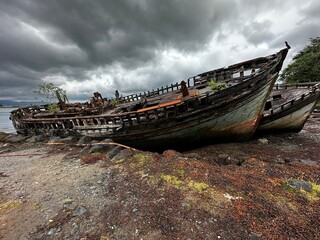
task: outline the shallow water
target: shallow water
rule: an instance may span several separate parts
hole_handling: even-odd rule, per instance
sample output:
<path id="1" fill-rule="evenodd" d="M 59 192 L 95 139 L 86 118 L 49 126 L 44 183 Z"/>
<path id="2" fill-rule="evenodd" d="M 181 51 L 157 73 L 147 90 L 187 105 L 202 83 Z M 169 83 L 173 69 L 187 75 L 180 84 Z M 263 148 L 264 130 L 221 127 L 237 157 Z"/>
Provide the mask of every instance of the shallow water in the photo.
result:
<path id="1" fill-rule="evenodd" d="M 10 113 L 11 111 L 15 109 L 16 108 L 0 108 L 0 132 L 5 132 L 10 133 L 15 132 L 15 130 L 10 119 L 9 120 Z"/>

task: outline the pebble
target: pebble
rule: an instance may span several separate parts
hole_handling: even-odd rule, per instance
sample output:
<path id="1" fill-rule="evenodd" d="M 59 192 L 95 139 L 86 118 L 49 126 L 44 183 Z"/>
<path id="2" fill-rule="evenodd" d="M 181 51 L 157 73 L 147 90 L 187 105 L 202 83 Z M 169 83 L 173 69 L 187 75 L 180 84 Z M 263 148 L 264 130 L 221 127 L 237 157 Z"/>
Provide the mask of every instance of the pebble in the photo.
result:
<path id="1" fill-rule="evenodd" d="M 70 232 L 71 237 L 72 236 L 76 234 L 78 231 L 79 233 L 79 226 L 77 225 L 75 225 Z"/>
<path id="2" fill-rule="evenodd" d="M 318 165 L 318 162 L 310 160 L 306 159 L 308 160 L 300 160 L 301 163 L 308 165 L 313 165 L 311 166 Z"/>
<path id="3" fill-rule="evenodd" d="M 91 143 L 92 139 L 90 137 L 86 136 L 82 136 L 82 138 L 81 136 L 77 143 L 78 145 L 82 145 Z"/>
<path id="4" fill-rule="evenodd" d="M 264 138 L 262 138 L 258 139 L 259 142 L 263 144 L 267 144 L 268 143 L 268 139 Z"/>
<path id="5" fill-rule="evenodd" d="M 67 198 L 63 200 L 63 204 L 72 204 L 74 201 L 72 199 L 68 198 Z"/>
<path id="6" fill-rule="evenodd" d="M 56 233 L 57 229 L 56 228 L 52 228 L 48 231 L 47 235 L 54 235 L 52 234 Z"/>
<path id="7" fill-rule="evenodd" d="M 258 233 L 252 232 L 249 233 L 249 238 L 252 239 L 260 239 L 262 236 L 263 235 Z"/>
<path id="8" fill-rule="evenodd" d="M 78 207 L 73 211 L 72 216 L 74 217 L 78 217 L 84 214 L 88 211 L 85 207 L 81 206 Z"/>

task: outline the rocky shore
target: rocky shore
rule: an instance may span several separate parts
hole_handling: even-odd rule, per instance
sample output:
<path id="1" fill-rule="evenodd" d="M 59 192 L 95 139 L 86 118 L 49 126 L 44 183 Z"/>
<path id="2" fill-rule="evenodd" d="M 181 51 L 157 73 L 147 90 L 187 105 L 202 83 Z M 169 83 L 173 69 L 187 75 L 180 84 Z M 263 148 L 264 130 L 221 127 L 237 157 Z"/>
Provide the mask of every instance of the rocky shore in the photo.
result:
<path id="1" fill-rule="evenodd" d="M 109 139 L 99 142 L 84 137 L 80 139 L 72 137 L 65 138 L 37 136 L 29 137 L 0 133 L 0 239 L 243 239 L 320 239 L 320 118 L 310 118 L 301 132 L 276 135 L 257 136 L 250 141 L 242 143 L 228 143 L 211 145 L 181 153 L 173 150 L 167 150 L 162 153 L 144 152 L 114 143 Z"/>

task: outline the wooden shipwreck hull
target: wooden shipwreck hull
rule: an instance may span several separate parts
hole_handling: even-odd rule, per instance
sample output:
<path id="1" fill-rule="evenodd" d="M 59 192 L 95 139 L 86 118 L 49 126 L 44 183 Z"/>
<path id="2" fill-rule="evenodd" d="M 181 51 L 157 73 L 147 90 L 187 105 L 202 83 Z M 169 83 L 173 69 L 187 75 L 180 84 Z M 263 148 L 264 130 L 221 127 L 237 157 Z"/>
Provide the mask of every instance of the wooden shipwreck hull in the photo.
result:
<path id="1" fill-rule="evenodd" d="M 136 147 L 145 148 L 171 147 L 180 148 L 192 143 L 203 143 L 207 141 L 242 141 L 250 138 L 257 128 L 267 98 L 277 77 L 289 49 L 285 48 L 277 53 L 263 58 L 259 58 L 201 74 L 188 79 L 187 83 L 188 95 L 181 96 L 181 83 L 169 86 L 146 93 L 127 96 L 113 109 L 105 110 L 105 106 L 101 106 L 100 111 L 76 111 L 72 112 L 67 111 L 50 114 L 41 109 L 27 108 L 12 111 L 11 118 L 18 133 L 27 134 L 43 133 L 49 135 L 84 135 L 96 138 L 112 138 L 114 141 Z M 208 84 L 211 80 L 217 82 L 224 82 L 226 88 L 215 93 Z"/>
<path id="2" fill-rule="evenodd" d="M 279 86 L 272 93 L 271 108 L 265 111 L 257 129 L 258 132 L 277 132 L 282 131 L 291 132 L 297 132 L 301 131 L 305 123 L 311 114 L 314 109 L 316 104 L 319 99 L 320 93 L 319 84 L 312 86 L 311 89 L 302 84 L 298 85 L 292 86 L 287 85 Z"/>

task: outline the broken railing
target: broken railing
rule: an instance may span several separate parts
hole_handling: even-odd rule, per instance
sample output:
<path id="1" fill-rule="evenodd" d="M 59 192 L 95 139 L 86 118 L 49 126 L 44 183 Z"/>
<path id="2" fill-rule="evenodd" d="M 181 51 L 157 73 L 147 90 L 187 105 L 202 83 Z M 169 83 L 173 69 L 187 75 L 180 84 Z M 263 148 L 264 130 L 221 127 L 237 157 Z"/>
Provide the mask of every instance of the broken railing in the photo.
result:
<path id="1" fill-rule="evenodd" d="M 206 84 L 212 80 L 218 82 L 222 82 L 229 83 L 243 81 L 257 72 L 258 72 L 262 65 L 258 65 L 254 63 L 243 65 L 237 66 L 232 69 L 226 68 L 222 68 L 215 70 L 207 72 L 191 77 L 187 80 L 187 84 L 188 88 L 195 86 L 202 85 Z M 137 94 L 133 94 L 123 97 L 124 101 L 127 102 L 138 101 L 144 97 L 148 98 L 157 96 L 176 91 L 180 91 L 181 87 L 181 83 L 176 83 L 168 86 L 163 87 Z"/>
<path id="2" fill-rule="evenodd" d="M 275 54 L 267 57 L 262 57 L 240 63 L 232 65 L 228 67 L 205 72 L 189 78 L 187 81 L 187 86 L 188 88 L 199 85 L 206 84 L 212 80 L 218 82 L 223 82 L 232 84 L 237 83 L 243 81 L 259 72 L 260 70 L 266 69 L 275 63 L 280 61 L 280 56 Z M 175 91 L 180 91 L 181 87 L 181 83 L 176 83 L 169 86 L 162 87 L 145 92 L 137 94 L 133 94 L 123 97 L 124 101 L 127 102 L 138 101 L 144 97 L 148 98 L 153 97 Z"/>
<path id="3" fill-rule="evenodd" d="M 270 110 L 270 114 L 275 114 L 287 109 L 291 108 L 291 107 L 309 99 L 310 99 L 317 95 L 319 91 L 315 85 L 313 85 L 313 87 L 312 91 L 308 92 L 307 94 L 303 94 L 298 98 L 296 98 L 279 106 L 275 108 Z"/>
<path id="4" fill-rule="evenodd" d="M 133 94 L 123 97 L 126 103 L 127 102 L 137 101 L 143 98 L 144 97 L 154 97 L 158 95 L 162 95 L 170 92 L 177 91 L 181 89 L 181 84 L 179 83 L 174 83 L 176 84 L 172 84 L 169 86 L 158 88 L 151 91 L 146 91 L 142 93 L 137 94 Z"/>
<path id="5" fill-rule="evenodd" d="M 317 82 L 306 82 L 304 83 L 287 84 L 275 84 L 274 87 L 275 90 L 286 89 L 292 89 L 305 88 L 309 89 L 315 87 L 315 84 L 316 86 Z"/>
<path id="6" fill-rule="evenodd" d="M 175 102 L 174 104 L 147 110 L 140 109 L 140 111 L 130 112 L 114 115 L 110 115 L 102 116 L 104 115 L 58 118 L 29 119 L 25 119 L 16 122 L 16 127 L 20 129 L 30 129 L 42 131 L 50 131 L 51 129 L 70 130 L 74 130 L 80 133 L 89 130 L 112 134 L 125 127 L 131 126 L 135 126 L 146 123 L 168 119 L 168 118 L 179 115 L 195 108 L 200 108 L 209 104 L 211 98 L 208 94 L 202 97 L 190 99 L 180 102 Z"/>

